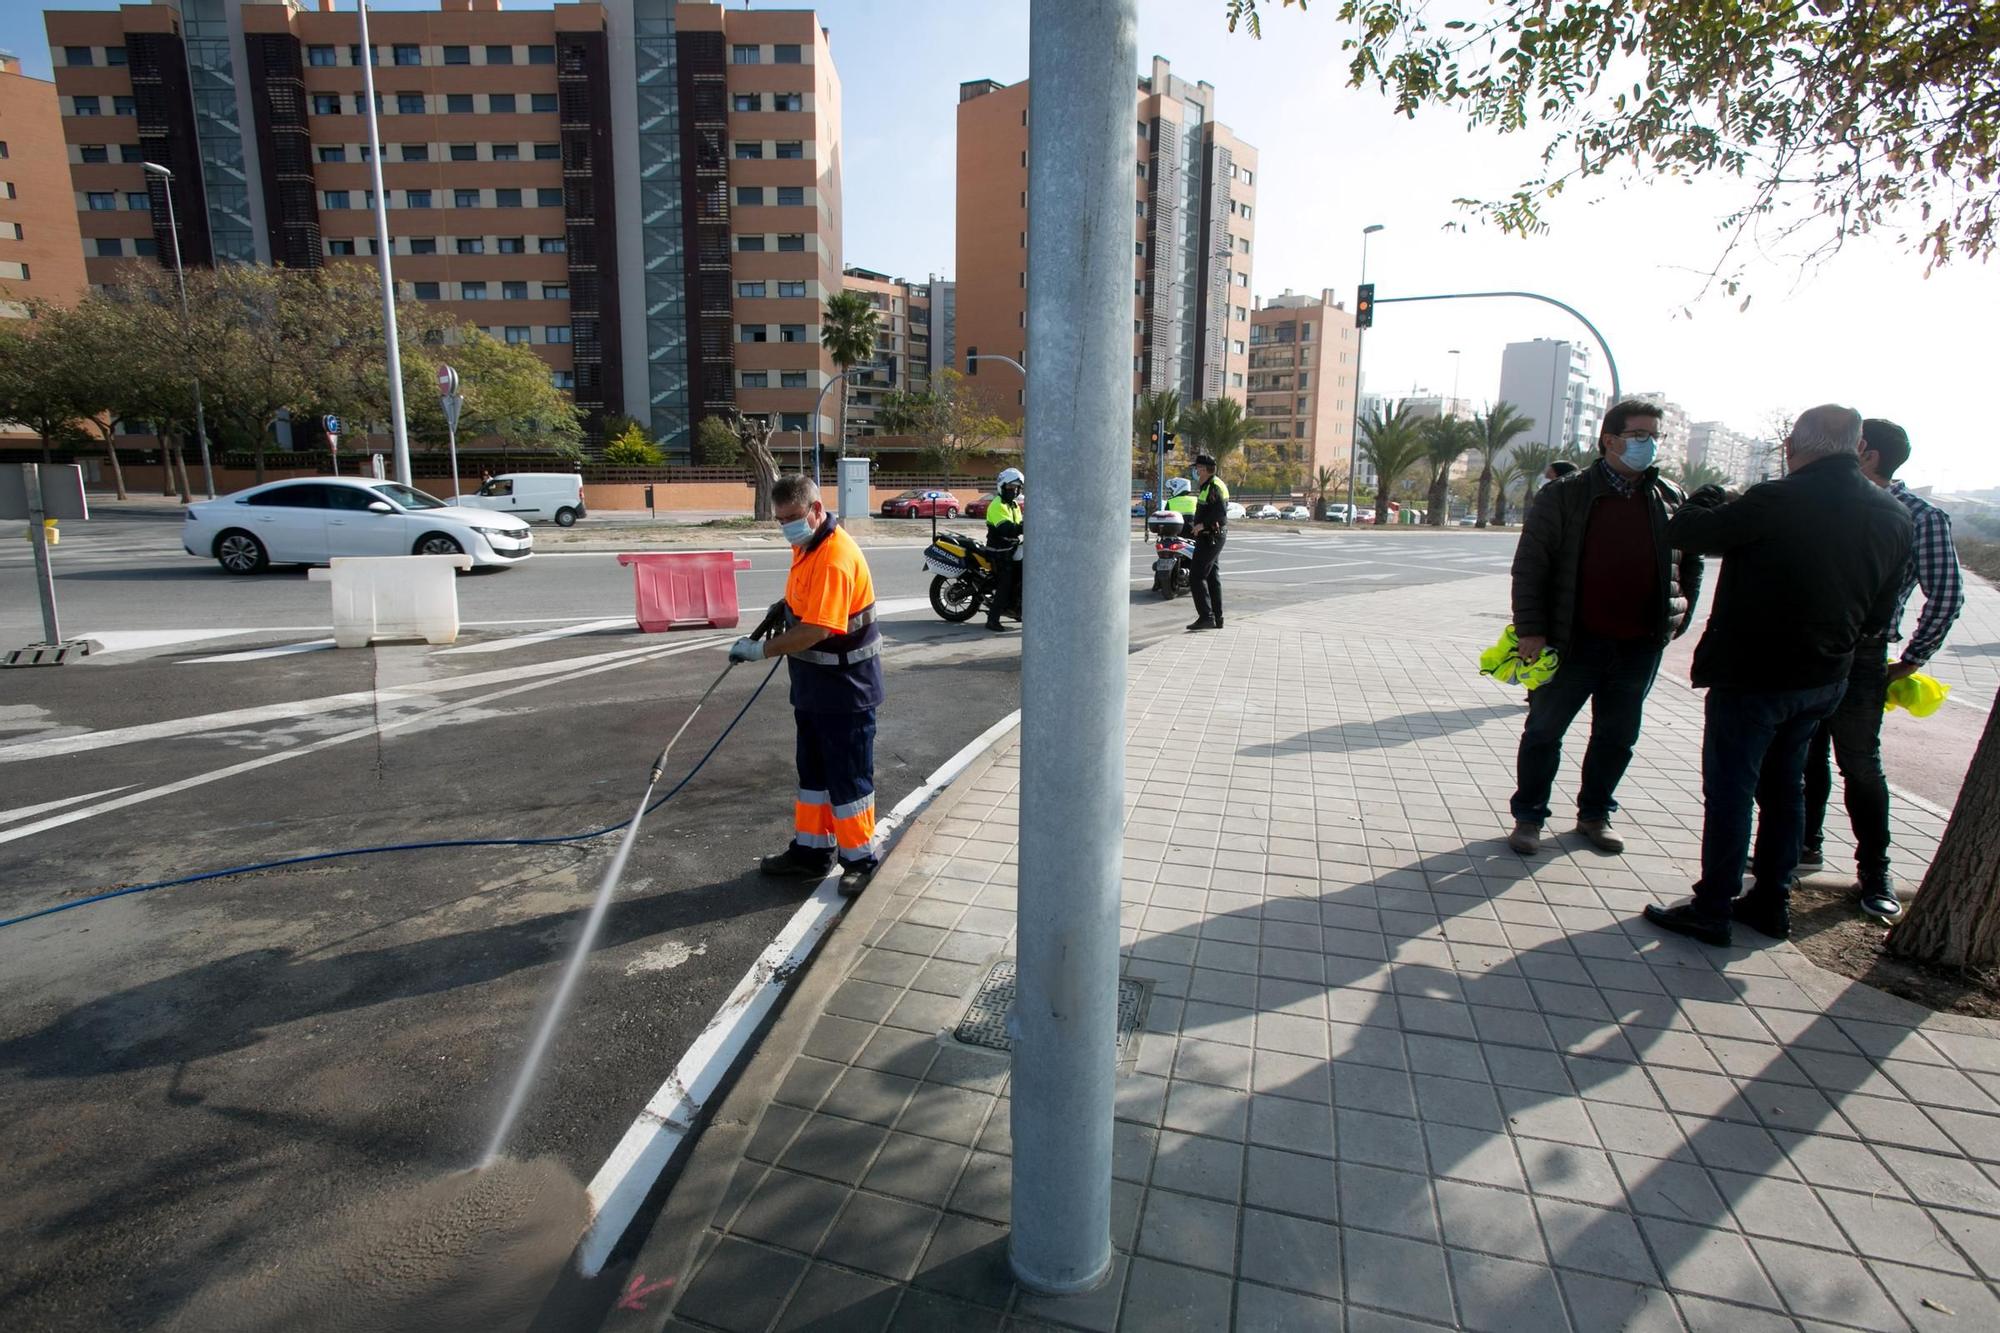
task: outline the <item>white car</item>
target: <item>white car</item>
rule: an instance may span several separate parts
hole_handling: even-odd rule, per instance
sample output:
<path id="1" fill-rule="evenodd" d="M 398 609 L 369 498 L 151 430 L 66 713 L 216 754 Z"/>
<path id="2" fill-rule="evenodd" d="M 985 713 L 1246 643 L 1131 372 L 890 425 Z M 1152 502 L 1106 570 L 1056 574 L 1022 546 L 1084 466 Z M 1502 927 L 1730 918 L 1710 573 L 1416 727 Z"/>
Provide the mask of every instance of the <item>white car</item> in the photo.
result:
<path id="1" fill-rule="evenodd" d="M 190 555 L 217 560 L 228 574 L 257 574 L 272 565 L 317 565 L 338 557 L 466 554 L 478 566 L 506 566 L 530 557 L 534 540 L 525 520 L 510 515 L 447 505 L 422 491 L 390 482 L 342 478 L 306 478 L 269 483 L 188 507 L 184 518 L 183 547 Z"/>
<path id="2" fill-rule="evenodd" d="M 1246 511 L 1243 505 L 1233 501 L 1226 503 L 1226 515 L 1229 520 L 1238 520 L 1246 517 Z"/>
<path id="3" fill-rule="evenodd" d="M 552 521 L 562 527 L 570 527 L 587 514 L 582 492 L 583 482 L 581 474 L 509 473 L 487 479 L 475 494 L 456 496 L 455 506 L 505 513 L 530 521 Z"/>
<path id="4" fill-rule="evenodd" d="M 1281 510 L 1274 504 L 1266 503 L 1253 512 L 1252 516 L 1259 519 L 1276 519 L 1281 517 Z"/>
<path id="5" fill-rule="evenodd" d="M 1284 510 L 1282 517 L 1288 520 L 1299 521 L 1311 521 L 1311 511 L 1309 507 L 1302 504 L 1294 504 Z"/>
<path id="6" fill-rule="evenodd" d="M 1324 520 L 1329 522 L 1340 523 L 1348 523 L 1350 517 L 1348 505 L 1344 502 L 1330 502 L 1325 505 Z"/>

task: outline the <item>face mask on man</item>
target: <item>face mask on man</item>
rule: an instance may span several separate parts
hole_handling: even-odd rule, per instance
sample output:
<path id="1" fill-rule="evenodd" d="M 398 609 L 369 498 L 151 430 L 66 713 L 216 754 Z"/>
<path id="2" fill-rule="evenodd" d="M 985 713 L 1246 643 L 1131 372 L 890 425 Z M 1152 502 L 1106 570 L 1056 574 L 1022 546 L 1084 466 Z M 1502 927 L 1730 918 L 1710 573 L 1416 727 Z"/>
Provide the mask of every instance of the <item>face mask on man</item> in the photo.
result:
<path id="1" fill-rule="evenodd" d="M 1636 472 L 1644 471 L 1653 465 L 1657 457 L 1658 443 L 1657 437 L 1644 437 L 1628 438 L 1624 440 L 1622 458 L 1626 467 Z"/>
<path id="2" fill-rule="evenodd" d="M 804 516 L 781 524 L 781 532 L 789 544 L 794 547 L 802 546 L 812 535 L 815 529 L 810 513 Z"/>

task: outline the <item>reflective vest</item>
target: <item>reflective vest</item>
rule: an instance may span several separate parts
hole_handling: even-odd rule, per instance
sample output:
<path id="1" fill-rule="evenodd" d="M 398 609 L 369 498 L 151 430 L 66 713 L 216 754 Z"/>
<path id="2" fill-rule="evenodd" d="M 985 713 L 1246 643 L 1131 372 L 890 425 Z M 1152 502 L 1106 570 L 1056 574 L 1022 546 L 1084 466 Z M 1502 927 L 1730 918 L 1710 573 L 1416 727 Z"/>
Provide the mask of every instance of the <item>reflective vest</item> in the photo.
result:
<path id="1" fill-rule="evenodd" d="M 1018 502 L 1010 504 L 996 495 L 989 505 L 985 518 L 988 528 L 988 546 L 1012 545 L 1019 537 L 1019 530 L 1023 522 L 1023 508 Z M 1008 535 L 998 531 L 1001 525 L 1012 524 L 1017 531 Z"/>
<path id="2" fill-rule="evenodd" d="M 1171 497 L 1168 501 L 1166 507 L 1169 511 L 1190 517 L 1196 512 L 1197 502 L 1192 491 Z"/>
<path id="3" fill-rule="evenodd" d="M 864 556 L 852 537 L 832 518 L 802 547 L 796 548 L 786 586 L 787 629 L 805 622 L 833 631 L 819 645 L 788 655 L 792 707 L 807 712 L 863 712 L 878 707 L 884 696 L 880 655 L 882 643 L 876 617 L 872 576 Z"/>

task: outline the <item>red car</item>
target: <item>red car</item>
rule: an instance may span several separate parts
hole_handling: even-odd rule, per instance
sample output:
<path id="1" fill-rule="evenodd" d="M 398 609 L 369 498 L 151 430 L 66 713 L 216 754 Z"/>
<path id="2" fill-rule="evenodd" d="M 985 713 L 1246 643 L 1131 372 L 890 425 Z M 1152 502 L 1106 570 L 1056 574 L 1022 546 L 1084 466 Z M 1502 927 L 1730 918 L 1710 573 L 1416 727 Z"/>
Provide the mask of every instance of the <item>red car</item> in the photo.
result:
<path id="1" fill-rule="evenodd" d="M 885 500 L 880 509 L 881 516 L 887 518 L 956 518 L 964 508 L 962 502 L 950 491 L 927 489 L 911 489 Z"/>

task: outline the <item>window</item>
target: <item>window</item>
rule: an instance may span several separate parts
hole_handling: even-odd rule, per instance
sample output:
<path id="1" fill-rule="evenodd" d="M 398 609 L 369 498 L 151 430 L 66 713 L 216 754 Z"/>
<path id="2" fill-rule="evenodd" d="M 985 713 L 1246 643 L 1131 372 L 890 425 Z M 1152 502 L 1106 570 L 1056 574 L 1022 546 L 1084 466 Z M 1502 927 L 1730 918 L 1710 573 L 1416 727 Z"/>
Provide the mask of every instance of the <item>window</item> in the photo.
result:
<path id="1" fill-rule="evenodd" d="M 544 300 L 567 300 L 569 296 L 569 288 L 566 283 L 560 284 L 544 282 L 541 287 L 541 295 Z"/>
<path id="2" fill-rule="evenodd" d="M 744 343 L 763 343 L 769 341 L 768 334 L 768 325 L 744 325 L 739 327 L 738 341 Z"/>
<path id="3" fill-rule="evenodd" d="M 476 189 L 459 189 L 454 191 L 454 208 L 477 208 L 481 206 L 481 192 Z"/>
<path id="4" fill-rule="evenodd" d="M 1231 378 L 1231 387 L 1244 388 L 1244 376 L 1240 373 L 1232 373 Z"/>
<path id="5" fill-rule="evenodd" d="M 1310 371 L 1299 371 L 1297 378 L 1297 388 L 1304 390 L 1310 387 L 1309 377 Z"/>
<path id="6" fill-rule="evenodd" d="M 807 294 L 806 288 L 807 284 L 803 281 L 779 281 L 777 295 L 781 298 L 804 298 Z"/>
<path id="7" fill-rule="evenodd" d="M 804 250 L 804 234 L 782 234 L 777 237 L 777 249 L 782 252 L 800 252 Z"/>
<path id="8" fill-rule="evenodd" d="M 1300 340 L 1303 342 L 1309 342 L 1312 338 L 1312 326 L 1310 322 L 1303 322 L 1301 325 L 1301 331 Z"/>
<path id="9" fill-rule="evenodd" d="M 543 237 L 538 240 L 538 252 L 545 254 L 557 254 L 566 252 L 566 238 L 560 237 Z"/>
<path id="10" fill-rule="evenodd" d="M 120 257 L 123 253 L 122 240 L 115 238 L 96 238 L 95 243 L 95 256 L 100 257 Z"/>
<path id="11" fill-rule="evenodd" d="M 559 160 L 561 156 L 560 145 L 556 143 L 535 143 L 533 154 L 534 160 Z"/>
<path id="12" fill-rule="evenodd" d="M 511 345 L 527 344 L 531 341 L 530 326 L 506 326 L 504 330 L 504 342 Z"/>
<path id="13" fill-rule="evenodd" d="M 741 373 L 741 388 L 756 388 L 760 389 L 769 387 L 768 382 L 768 372 L 763 371 Z"/>
<path id="14" fill-rule="evenodd" d="M 1297 396 L 1295 411 L 1301 413 L 1308 411 L 1308 405 L 1309 399 L 1305 396 Z"/>
<path id="15" fill-rule="evenodd" d="M 799 112 L 803 110 L 803 101 L 802 94 L 795 92 L 788 93 L 777 93 L 773 95 L 773 109 L 777 111 Z"/>
<path id="16" fill-rule="evenodd" d="M 777 141 L 775 145 L 775 154 L 778 159 L 800 159 L 803 155 L 801 141 Z"/>
<path id="17" fill-rule="evenodd" d="M 1148 169 L 1146 164 L 1142 162 L 1137 164 L 1137 177 L 1142 180 L 1147 179 Z"/>
<path id="18" fill-rule="evenodd" d="M 570 370 L 551 371 L 551 382 L 554 387 L 560 390 L 575 390 L 575 380 L 574 371 Z"/>
<path id="19" fill-rule="evenodd" d="M 330 210 L 343 210 L 351 207 L 350 198 L 350 192 L 346 190 L 330 190 L 323 193 L 323 208 Z"/>
<path id="20" fill-rule="evenodd" d="M 127 192 L 125 198 L 127 210 L 133 211 L 150 212 L 151 204 L 149 193 L 142 192 Z"/>
<path id="21" fill-rule="evenodd" d="M 568 324 L 544 326 L 544 341 L 553 344 L 567 344 L 572 342 L 572 330 Z"/>
<path id="22" fill-rule="evenodd" d="M 100 99 L 97 95 L 90 96 L 76 96 L 72 98 L 74 115 L 80 117 L 97 117 L 100 113 Z"/>
<path id="23" fill-rule="evenodd" d="M 400 146 L 400 152 L 401 160 L 405 162 L 425 162 L 429 160 L 428 149 L 428 144 L 415 144 L 405 143 Z"/>
<path id="24" fill-rule="evenodd" d="M 461 237 L 456 240 L 455 245 L 456 253 L 463 255 L 477 255 L 485 253 L 484 238 L 475 238 Z"/>
<path id="25" fill-rule="evenodd" d="M 738 186 L 736 192 L 736 202 L 739 206 L 762 205 L 764 201 L 764 191 L 762 187 L 754 186 Z"/>
<path id="26" fill-rule="evenodd" d="M 314 115 L 338 115 L 342 112 L 340 95 L 336 94 L 314 94 L 312 98 L 312 109 Z"/>
<path id="27" fill-rule="evenodd" d="M 432 191 L 428 189 L 408 190 L 405 194 L 405 207 L 415 209 L 428 209 L 433 207 Z"/>
<path id="28" fill-rule="evenodd" d="M 425 99 L 422 93 L 402 92 L 396 95 L 396 108 L 398 114 L 419 115 L 425 112 Z"/>
<path id="29" fill-rule="evenodd" d="M 346 155 L 344 146 L 336 145 L 321 145 L 317 151 L 318 160 L 323 163 L 337 163 L 346 161 Z"/>
<path id="30" fill-rule="evenodd" d="M 507 114 L 514 113 L 517 108 L 516 95 L 511 93 L 497 93 L 488 95 L 489 112 L 499 114 Z"/>
<path id="31" fill-rule="evenodd" d="M 781 376 L 781 388 L 808 388 L 806 372 L 802 371 L 782 371 Z"/>
<path id="32" fill-rule="evenodd" d="M 735 144 L 734 156 L 738 159 L 745 160 L 759 160 L 763 159 L 762 143 L 758 141 L 740 141 Z"/>
<path id="33" fill-rule="evenodd" d="M 109 159 L 107 148 L 103 145 L 82 145 L 79 149 L 80 161 L 84 163 L 108 163 Z"/>
<path id="34" fill-rule="evenodd" d="M 1253 217 L 1251 205 L 1245 204 L 1240 206 L 1240 215 L 1247 219 Z"/>
<path id="35" fill-rule="evenodd" d="M 1244 168 L 1241 173 L 1241 178 L 1246 186 L 1254 184 L 1254 177 L 1251 170 Z"/>
<path id="36" fill-rule="evenodd" d="M 786 324 L 780 326 L 780 342 L 801 343 L 806 342 L 806 326 L 802 324 Z"/>
<path id="37" fill-rule="evenodd" d="M 773 63 L 780 64 L 802 64 L 802 47 L 797 44 L 778 44 L 773 46 Z"/>
<path id="38" fill-rule="evenodd" d="M 495 207 L 516 208 L 522 206 L 522 191 L 517 188 L 503 188 L 495 190 Z"/>
<path id="39" fill-rule="evenodd" d="M 559 187 L 537 187 L 537 207 L 563 207 L 563 190 Z"/>
<path id="40" fill-rule="evenodd" d="M 762 110 L 762 98 L 760 93 L 739 93 L 732 96 L 732 110 L 738 112 L 757 112 Z"/>
<path id="41" fill-rule="evenodd" d="M 487 284 L 482 281 L 477 282 L 464 282 L 460 284 L 461 299 L 469 301 L 487 299 Z"/>
<path id="42" fill-rule="evenodd" d="M 1248 313 L 1245 307 L 1239 306 L 1234 307 L 1234 318 L 1238 321 L 1243 321 L 1248 319 Z"/>
<path id="43" fill-rule="evenodd" d="M 1247 272 L 1239 272 L 1234 274 L 1232 279 L 1235 285 L 1246 289 L 1249 285 L 1249 276 Z"/>
<path id="44" fill-rule="evenodd" d="M 121 67 L 128 65 L 128 56 L 127 49 L 123 46 L 113 46 L 105 48 L 106 66 Z"/>
<path id="45" fill-rule="evenodd" d="M 528 64 L 533 65 L 553 65 L 555 61 L 555 50 L 553 45 L 529 45 L 528 50 Z"/>
<path id="46" fill-rule="evenodd" d="M 327 244 L 327 254 L 334 256 L 352 256 L 356 253 L 354 240 L 350 239 L 328 239 Z"/>
<path id="47" fill-rule="evenodd" d="M 420 46 L 405 44 L 397 44 L 392 47 L 392 60 L 396 66 L 420 66 L 422 62 Z"/>
<path id="48" fill-rule="evenodd" d="M 740 299 L 753 299 L 766 297 L 767 291 L 767 284 L 762 281 L 745 281 L 736 283 L 736 296 Z"/>
<path id="49" fill-rule="evenodd" d="M 497 237 L 497 249 L 499 253 L 508 254 L 524 254 L 525 250 L 524 238 L 516 236 L 517 237 Z M 525 298 L 525 289 L 522 294 Z"/>
<path id="50" fill-rule="evenodd" d="M 1238 253 L 1250 253 L 1251 246 L 1248 237 L 1236 237 L 1235 241 Z"/>
<path id="51" fill-rule="evenodd" d="M 414 255 L 435 255 L 437 251 L 437 239 L 433 237 L 416 237 L 409 240 L 409 254 Z"/>
<path id="52" fill-rule="evenodd" d="M 737 248 L 739 252 L 763 252 L 765 248 L 765 237 L 761 235 L 739 235 L 737 239 Z"/>
<path id="53" fill-rule="evenodd" d="M 777 190 L 777 204 L 785 206 L 801 206 L 805 204 L 804 187 L 800 186 L 779 186 Z"/>
<path id="54" fill-rule="evenodd" d="M 454 114 L 468 114 L 474 112 L 474 102 L 473 95 L 462 93 L 446 94 L 446 112 Z"/>
<path id="55" fill-rule="evenodd" d="M 417 282 L 413 284 L 414 295 L 417 299 L 426 300 L 438 300 L 442 296 L 439 282 Z"/>
<path id="56" fill-rule="evenodd" d="M 136 116 L 136 100 L 134 96 L 124 95 L 116 95 L 113 99 L 113 114 L 120 116 Z"/>
<path id="57" fill-rule="evenodd" d="M 64 46 L 65 64 L 71 66 L 90 66 L 94 64 L 94 48 L 90 46 Z"/>
<path id="58" fill-rule="evenodd" d="M 448 66 L 455 65 L 467 65 L 471 64 L 469 47 L 462 45 L 447 45 L 442 48 L 443 52 L 443 63 Z"/>
<path id="59" fill-rule="evenodd" d="M 157 257 L 158 251 L 155 239 L 151 237 L 142 237 L 134 239 L 134 254 L 143 257 Z"/>
<path id="60" fill-rule="evenodd" d="M 122 144 L 119 146 L 120 162 L 128 164 L 135 164 L 142 163 L 145 159 L 145 154 L 141 145 L 133 144 Z M 0 159 L 6 156 L 4 143 L 0 143 Z"/>
<path id="61" fill-rule="evenodd" d="M 739 45 L 732 46 L 731 53 L 731 63 L 741 65 L 752 65 L 760 63 L 760 48 L 755 45 Z"/>
<path id="62" fill-rule="evenodd" d="M 533 112 L 554 114 L 558 111 L 558 98 L 556 93 L 532 93 L 530 97 L 530 108 Z"/>
<path id="63" fill-rule="evenodd" d="M 514 65 L 514 51 L 512 45 L 486 45 L 486 64 L 491 65 Z"/>
<path id="64" fill-rule="evenodd" d="M 337 63 L 336 49 L 329 45 L 314 45 L 307 48 L 308 64 L 313 67 L 334 67 Z"/>
<path id="65" fill-rule="evenodd" d="M 1243 340 L 1232 340 L 1232 350 L 1235 355 L 1243 355 L 1246 350 Z"/>

